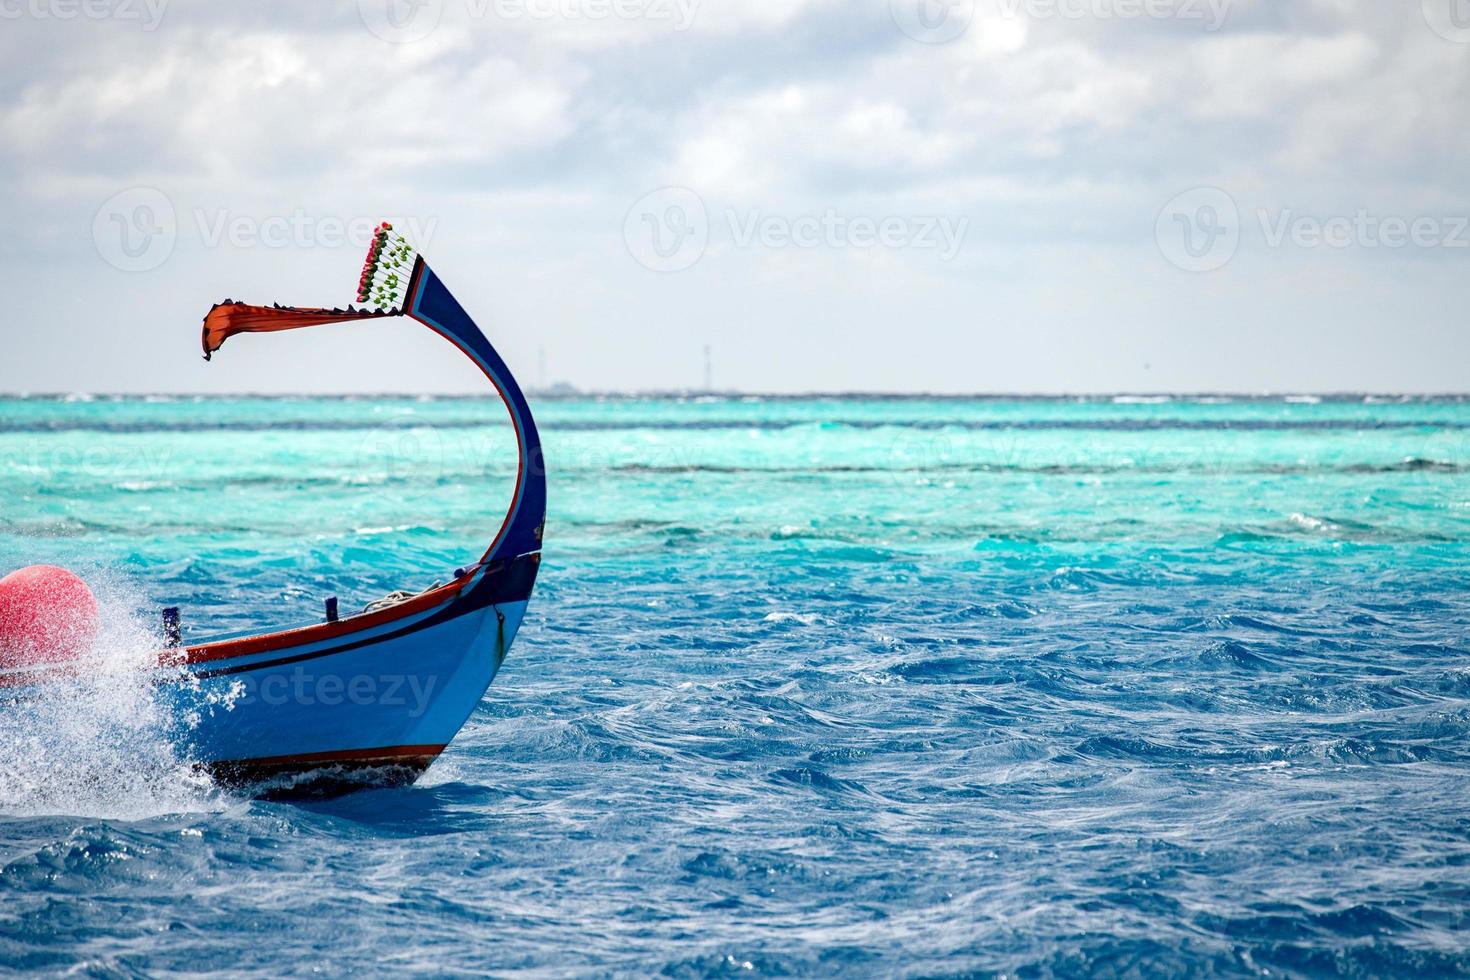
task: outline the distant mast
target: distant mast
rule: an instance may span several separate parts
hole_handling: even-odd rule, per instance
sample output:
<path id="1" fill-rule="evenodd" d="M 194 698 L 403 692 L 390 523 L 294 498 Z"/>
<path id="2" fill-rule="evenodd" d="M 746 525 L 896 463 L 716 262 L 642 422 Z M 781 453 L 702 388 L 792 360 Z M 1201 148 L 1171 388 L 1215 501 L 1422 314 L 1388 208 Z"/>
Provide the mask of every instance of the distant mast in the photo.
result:
<path id="1" fill-rule="evenodd" d="M 704 359 L 703 391 L 708 393 L 713 391 L 713 387 L 712 378 L 713 374 L 712 365 L 712 349 L 710 345 L 706 344 L 703 349 Z"/>

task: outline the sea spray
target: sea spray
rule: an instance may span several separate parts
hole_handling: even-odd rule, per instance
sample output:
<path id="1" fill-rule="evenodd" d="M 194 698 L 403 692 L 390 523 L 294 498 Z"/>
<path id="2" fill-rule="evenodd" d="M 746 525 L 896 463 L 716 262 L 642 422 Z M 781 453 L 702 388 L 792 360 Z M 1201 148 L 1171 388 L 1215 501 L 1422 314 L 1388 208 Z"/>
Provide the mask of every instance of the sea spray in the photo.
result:
<path id="1" fill-rule="evenodd" d="M 188 731 L 199 711 L 178 711 L 179 700 L 161 698 L 156 660 L 160 642 L 155 632 L 136 611 L 137 597 L 122 578 L 105 570 L 89 569 L 82 572 L 100 601 L 101 629 L 89 655 L 78 662 L 78 668 L 40 684 L 0 688 L 0 813 L 6 816 L 56 814 L 131 819 L 209 807 L 218 800 L 214 786 L 187 756 Z"/>

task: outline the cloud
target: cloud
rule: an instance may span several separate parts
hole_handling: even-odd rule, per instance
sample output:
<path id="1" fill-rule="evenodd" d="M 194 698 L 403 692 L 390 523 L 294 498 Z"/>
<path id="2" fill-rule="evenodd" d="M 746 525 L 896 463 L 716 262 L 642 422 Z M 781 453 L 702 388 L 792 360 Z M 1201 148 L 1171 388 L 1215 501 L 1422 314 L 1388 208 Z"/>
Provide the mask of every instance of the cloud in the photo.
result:
<path id="1" fill-rule="evenodd" d="M 1251 248 L 1214 278 L 1177 279 L 1153 239 L 1159 209 L 1185 189 L 1212 184 L 1228 191 L 1248 218 L 1259 208 L 1410 214 L 1468 213 L 1470 49 L 1432 31 L 1415 2 L 1235 0 L 1217 31 L 1197 19 L 1058 16 L 1051 5 L 979 0 L 945 44 L 917 39 L 909 1 L 444 0 L 432 29 L 412 41 L 375 34 L 359 3 L 227 5 L 172 0 L 155 31 L 127 21 L 26 19 L 0 24 L 0 198 L 19 231 L 2 245 L 13 274 L 40 275 L 78 303 L 114 301 L 121 281 L 88 237 L 99 205 L 129 187 L 159 187 L 179 211 L 177 254 L 147 277 L 121 280 L 135 309 L 117 307 L 110 328 L 154 337 L 149 296 L 179 297 L 171 316 L 190 319 L 200 278 L 282 300 L 357 260 L 324 247 L 293 253 L 210 244 L 198 219 L 407 215 L 435 221 L 436 260 L 482 287 L 564 359 L 573 380 L 587 385 L 656 384 L 662 361 L 647 352 L 760 337 L 811 353 L 826 343 L 824 307 L 840 313 L 846 336 L 878 346 L 900 320 L 931 317 L 893 387 L 962 386 L 957 361 L 981 355 L 1000 329 L 1018 365 L 1029 351 L 1036 387 L 1127 387 L 1132 354 L 1098 362 L 1105 374 L 1048 378 L 1045 350 L 1028 345 L 1029 327 L 1130 350 L 1157 340 L 1156 316 L 1220 307 L 1256 322 L 1279 317 L 1290 281 L 1364 284 L 1382 308 L 1463 309 L 1466 288 L 1438 254 L 1402 253 L 1393 272 L 1373 253 L 1276 255 L 1258 267 Z M 714 233 L 707 254 L 688 272 L 659 276 L 634 261 L 621 235 L 631 205 L 664 184 L 693 189 L 718 224 L 726 215 L 967 218 L 968 238 L 952 262 L 915 250 L 872 251 L 840 245 L 813 252 L 739 246 Z M 844 387 L 881 380 L 883 369 L 843 359 L 768 367 L 752 352 L 734 381 L 749 386 Z M 0 372 L 0 387 L 70 387 L 44 378 L 57 362 L 17 346 Z M 96 328 L 24 293 L 14 314 L 78 332 Z M 1210 358 L 1180 368 L 1173 385 L 1224 386 Z M 128 372 L 143 388 L 175 385 L 140 355 Z M 1395 379 L 1452 361 L 1404 351 Z M 1345 353 L 1337 362 L 1347 386 L 1371 386 Z M 1344 332 L 1371 331 L 1367 316 L 1346 303 Z M 1419 328 L 1453 336 L 1448 311 Z M 1089 304 L 1093 324 L 1070 323 Z"/>
<path id="2" fill-rule="evenodd" d="M 285 178 L 296 180 L 324 174 L 389 173 L 468 160 L 482 163 L 519 150 L 550 146 L 572 131 L 569 108 L 580 72 L 540 70 L 502 55 L 467 55 L 462 40 L 449 35 L 385 49 L 363 31 L 326 45 L 311 36 L 186 30 L 178 40 L 161 48 L 146 35 L 82 72 L 26 87 L 16 105 L 0 114 L 0 130 L 16 161 L 34 173 L 109 174 L 121 178 L 189 178 L 248 183 Z"/>

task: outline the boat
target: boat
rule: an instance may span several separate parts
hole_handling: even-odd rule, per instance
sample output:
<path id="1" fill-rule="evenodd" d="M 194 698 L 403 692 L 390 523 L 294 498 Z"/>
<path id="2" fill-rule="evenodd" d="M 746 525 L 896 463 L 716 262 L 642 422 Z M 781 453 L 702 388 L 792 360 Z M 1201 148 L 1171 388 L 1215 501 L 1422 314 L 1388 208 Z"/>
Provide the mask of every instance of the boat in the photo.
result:
<path id="1" fill-rule="evenodd" d="M 498 531 L 480 558 L 452 572 L 447 583 L 416 594 L 398 593 L 355 614 L 339 615 L 336 599 L 326 599 L 322 621 L 250 635 L 182 642 L 177 609 L 164 610 L 166 648 L 158 653 L 154 689 L 177 712 L 193 718 L 179 750 L 222 783 L 266 795 L 327 794 L 360 787 L 412 783 L 440 755 L 470 717 L 499 670 L 523 620 L 539 568 L 546 502 L 545 476 L 538 431 L 522 389 L 488 339 L 415 248 L 384 222 L 375 231 L 358 285 L 357 304 L 335 309 L 251 305 L 230 300 L 214 305 L 204 319 L 202 340 L 206 361 L 232 336 L 399 317 L 417 321 L 455 346 L 481 369 L 505 405 L 515 432 L 518 460 L 513 496 Z"/>

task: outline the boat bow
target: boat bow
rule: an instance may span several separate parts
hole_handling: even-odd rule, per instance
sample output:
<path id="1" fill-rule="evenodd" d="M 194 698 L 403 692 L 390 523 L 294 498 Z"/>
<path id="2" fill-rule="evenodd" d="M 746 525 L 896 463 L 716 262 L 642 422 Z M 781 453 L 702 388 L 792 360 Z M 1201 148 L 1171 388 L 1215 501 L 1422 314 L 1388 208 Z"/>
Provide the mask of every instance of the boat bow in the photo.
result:
<path id="1" fill-rule="evenodd" d="M 205 316 L 202 340 L 207 360 L 234 334 L 284 330 L 387 317 L 410 317 L 455 345 L 480 368 L 502 399 L 514 428 L 519 456 L 514 493 L 499 529 L 479 558 L 455 572 L 450 582 L 391 605 L 308 626 L 173 648 L 159 657 L 198 702 L 210 704 L 192 739 L 195 756 L 216 774 L 233 781 L 333 770 L 387 769 L 412 776 L 423 770 L 461 727 L 495 675 L 518 628 L 538 571 L 546 502 L 545 474 L 538 431 L 525 395 L 498 351 L 426 262 L 385 223 L 377 229 L 358 287 L 358 307 L 327 309 L 221 303 Z M 268 698 L 271 687 L 299 690 L 328 681 L 334 691 L 355 684 L 381 692 L 396 682 L 424 694 L 416 705 L 384 696 L 327 704 L 321 697 Z"/>

